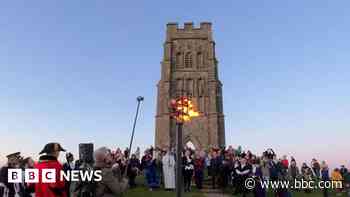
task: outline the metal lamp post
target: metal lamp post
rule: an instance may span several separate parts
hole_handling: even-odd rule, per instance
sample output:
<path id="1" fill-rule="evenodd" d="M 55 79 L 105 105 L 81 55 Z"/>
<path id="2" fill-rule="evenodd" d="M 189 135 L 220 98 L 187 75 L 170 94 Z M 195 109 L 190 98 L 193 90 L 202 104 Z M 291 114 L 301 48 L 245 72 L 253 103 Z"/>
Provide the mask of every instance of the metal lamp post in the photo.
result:
<path id="1" fill-rule="evenodd" d="M 127 171 L 128 161 L 131 154 L 131 152 L 134 136 L 135 132 L 136 124 L 138 117 L 140 107 L 141 103 L 144 99 L 144 97 L 140 96 L 139 96 L 137 98 L 137 107 L 135 116 L 133 124 L 132 133 L 131 137 L 128 151 L 129 151 L 126 159 L 127 161 L 125 170 L 124 174 L 125 178 L 127 175 Z"/>
<path id="2" fill-rule="evenodd" d="M 141 102 L 145 99 L 143 98 L 145 97 L 139 96 L 137 98 L 138 105 L 137 103 L 137 108 L 135 116 L 132 130 L 132 134 L 129 146 L 129 151 L 128 158 L 129 158 L 131 151 L 133 141 L 134 137 L 134 136 L 136 125 L 137 120 L 139 112 Z"/>

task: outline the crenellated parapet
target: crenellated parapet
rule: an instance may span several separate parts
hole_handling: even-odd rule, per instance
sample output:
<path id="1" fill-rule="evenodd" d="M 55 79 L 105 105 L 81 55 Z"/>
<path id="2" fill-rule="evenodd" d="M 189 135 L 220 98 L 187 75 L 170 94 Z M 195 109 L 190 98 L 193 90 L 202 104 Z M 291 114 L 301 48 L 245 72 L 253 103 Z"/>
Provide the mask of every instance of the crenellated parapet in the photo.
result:
<path id="1" fill-rule="evenodd" d="M 212 42 L 212 24 L 209 22 L 201 22 L 199 27 L 195 27 L 193 22 L 187 22 L 185 23 L 184 23 L 183 27 L 179 27 L 178 23 L 168 23 L 167 26 L 167 34 L 166 41 L 168 42 L 175 39 L 188 39 L 192 38 L 201 39 L 207 39 Z"/>

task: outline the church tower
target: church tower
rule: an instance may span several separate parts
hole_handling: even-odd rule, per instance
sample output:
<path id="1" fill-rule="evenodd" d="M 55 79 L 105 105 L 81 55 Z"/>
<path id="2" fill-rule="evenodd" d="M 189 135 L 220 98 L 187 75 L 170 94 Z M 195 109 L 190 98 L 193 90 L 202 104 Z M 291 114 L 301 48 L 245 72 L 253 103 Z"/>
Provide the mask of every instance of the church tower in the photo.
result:
<path id="1" fill-rule="evenodd" d="M 164 45 L 164 53 L 161 65 L 161 78 L 157 86 L 158 90 L 157 104 L 155 144 L 156 147 L 175 147 L 176 125 L 175 121 L 171 119 L 169 112 L 169 100 L 183 95 L 191 97 L 196 108 L 201 114 L 200 116 L 195 118 L 191 121 L 184 124 L 183 129 L 184 144 L 188 143 L 193 145 L 197 148 L 207 148 L 211 146 L 225 146 L 225 133 L 223 109 L 222 84 L 218 77 L 218 62 L 215 55 L 215 44 L 212 34 L 212 24 L 207 22 L 202 22 L 198 28 L 194 28 L 193 23 L 185 23 L 183 28 L 179 28 L 178 23 L 167 23 L 166 38 Z"/>

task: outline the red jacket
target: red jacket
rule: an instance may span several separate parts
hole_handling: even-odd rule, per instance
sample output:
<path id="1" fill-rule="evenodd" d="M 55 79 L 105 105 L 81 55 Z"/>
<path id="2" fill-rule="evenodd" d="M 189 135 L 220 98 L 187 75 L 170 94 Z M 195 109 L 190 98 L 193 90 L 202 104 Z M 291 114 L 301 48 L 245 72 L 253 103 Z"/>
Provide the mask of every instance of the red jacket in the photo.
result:
<path id="1" fill-rule="evenodd" d="M 284 167 L 287 168 L 289 167 L 289 161 L 287 159 L 283 159 L 281 162 Z"/>
<path id="2" fill-rule="evenodd" d="M 35 196 L 38 197 L 67 197 L 67 195 L 65 191 L 65 182 L 60 180 L 60 173 L 63 168 L 61 164 L 56 160 L 58 159 L 52 156 L 45 155 L 40 157 L 39 162 L 35 164 L 35 168 L 39 170 L 39 182 L 35 184 Z M 42 180 L 42 169 L 55 169 L 56 173 L 56 181 L 53 183 L 43 183 Z"/>

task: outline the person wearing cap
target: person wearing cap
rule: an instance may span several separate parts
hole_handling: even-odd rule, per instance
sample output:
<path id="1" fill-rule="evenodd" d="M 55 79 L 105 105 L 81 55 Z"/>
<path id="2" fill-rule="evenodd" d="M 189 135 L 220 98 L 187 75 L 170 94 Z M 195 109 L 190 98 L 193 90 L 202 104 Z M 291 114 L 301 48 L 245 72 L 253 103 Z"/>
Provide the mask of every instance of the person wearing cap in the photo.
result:
<path id="1" fill-rule="evenodd" d="M 65 151 L 65 149 L 63 149 L 59 143 L 48 143 L 39 154 L 41 155 L 39 159 L 38 163 L 35 164 L 35 168 L 39 170 L 39 177 L 45 176 L 41 173 L 43 169 L 55 169 L 56 173 L 56 181 L 52 183 L 43 183 L 41 178 L 39 178 L 39 182 L 35 184 L 35 196 L 38 197 L 67 197 L 67 195 L 65 189 L 65 182 L 61 180 L 60 179 L 60 173 L 62 169 L 63 171 L 63 167 L 57 160 L 59 156 L 61 151 Z"/>
<path id="2" fill-rule="evenodd" d="M 22 159 L 23 158 L 19 155 L 22 153 L 18 152 L 16 152 L 6 156 L 8 161 L 7 160 L 7 165 L 4 166 L 0 171 L 0 184 L 3 184 L 3 191 L 0 191 L 0 195 L 0 196 L 4 194 L 1 194 L 2 193 L 7 193 L 7 197 L 13 197 L 16 195 L 16 191 L 14 183 L 9 183 L 8 180 L 8 169 L 19 168 L 19 164 Z"/>

